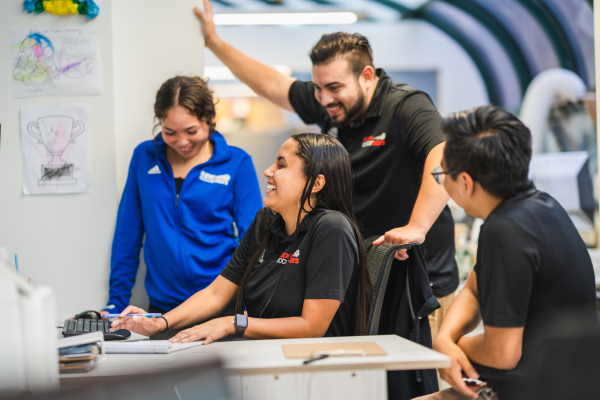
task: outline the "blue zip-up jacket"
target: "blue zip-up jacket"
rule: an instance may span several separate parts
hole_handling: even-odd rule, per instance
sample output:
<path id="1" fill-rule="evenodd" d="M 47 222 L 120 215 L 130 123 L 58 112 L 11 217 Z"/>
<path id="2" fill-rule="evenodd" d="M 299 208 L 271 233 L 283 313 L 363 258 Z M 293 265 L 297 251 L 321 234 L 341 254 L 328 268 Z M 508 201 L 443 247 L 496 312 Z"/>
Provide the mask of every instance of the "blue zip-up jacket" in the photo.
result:
<path id="1" fill-rule="evenodd" d="M 210 136 L 214 149 L 212 157 L 206 162 L 191 169 L 184 181 L 178 196 L 171 166 L 166 157 L 166 146 L 159 133 L 154 140 L 145 141 L 135 148 L 130 164 L 128 176 L 119 207 L 112 249 L 109 299 L 108 304 L 114 304 L 113 312 L 119 312 L 128 305 L 139 264 L 139 255 L 143 244 L 147 274 L 145 280 L 145 287 L 152 306 L 165 310 L 175 307 L 197 291 L 206 287 L 214 280 L 228 262 L 241 237 L 252 222 L 262 203 L 255 169 L 250 156 L 241 149 L 228 145 L 221 133 L 213 132 Z"/>

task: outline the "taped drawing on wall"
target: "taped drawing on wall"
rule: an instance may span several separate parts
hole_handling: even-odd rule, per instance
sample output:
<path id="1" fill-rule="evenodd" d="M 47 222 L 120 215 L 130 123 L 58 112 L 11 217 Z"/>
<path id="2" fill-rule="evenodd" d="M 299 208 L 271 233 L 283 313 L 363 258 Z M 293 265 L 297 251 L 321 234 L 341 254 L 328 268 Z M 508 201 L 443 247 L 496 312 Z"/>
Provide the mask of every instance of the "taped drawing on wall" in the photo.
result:
<path id="1" fill-rule="evenodd" d="M 87 160 L 87 152 L 89 131 L 88 120 L 88 110 L 86 106 L 81 104 L 34 104 L 21 107 L 21 139 L 23 159 L 23 194 L 50 194 L 79 193 L 87 191 L 88 183 Z"/>
<path id="2" fill-rule="evenodd" d="M 97 45 L 95 34 L 81 29 L 57 29 L 51 30 L 22 31 L 13 33 L 13 54 L 11 67 L 14 95 L 18 97 L 49 95 L 59 96 L 64 95 L 97 95 L 101 93 L 102 85 L 102 74 L 99 49 Z"/>

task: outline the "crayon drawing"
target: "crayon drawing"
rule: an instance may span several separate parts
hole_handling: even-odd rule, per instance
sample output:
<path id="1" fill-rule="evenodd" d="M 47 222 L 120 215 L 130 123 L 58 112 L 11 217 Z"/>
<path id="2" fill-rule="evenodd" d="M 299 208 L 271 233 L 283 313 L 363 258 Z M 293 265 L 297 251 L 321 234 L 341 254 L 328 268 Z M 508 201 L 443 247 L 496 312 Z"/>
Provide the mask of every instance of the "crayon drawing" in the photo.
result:
<path id="1" fill-rule="evenodd" d="M 21 110 L 21 137 L 24 172 L 24 183 L 23 188 L 24 194 L 45 194 L 78 193 L 87 191 L 87 169 L 88 113 L 86 106 L 72 104 L 40 105 L 25 105 Z"/>
<path id="2" fill-rule="evenodd" d="M 100 95 L 102 84 L 101 64 L 95 36 L 81 29 L 33 30 L 26 33 L 14 33 L 13 57 L 11 67 L 14 93 L 16 97 L 23 97 L 45 95 Z"/>

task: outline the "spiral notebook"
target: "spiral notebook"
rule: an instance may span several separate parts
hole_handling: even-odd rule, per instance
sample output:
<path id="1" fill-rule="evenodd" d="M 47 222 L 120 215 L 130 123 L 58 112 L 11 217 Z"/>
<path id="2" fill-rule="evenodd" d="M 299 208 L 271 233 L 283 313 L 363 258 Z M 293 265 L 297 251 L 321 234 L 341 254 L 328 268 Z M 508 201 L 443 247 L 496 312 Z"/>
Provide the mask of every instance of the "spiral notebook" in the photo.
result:
<path id="1" fill-rule="evenodd" d="M 105 341 L 102 345 L 102 349 L 105 354 L 165 354 L 203 345 L 201 341 L 186 343 L 172 343 L 167 340 L 141 340 L 137 341 Z"/>

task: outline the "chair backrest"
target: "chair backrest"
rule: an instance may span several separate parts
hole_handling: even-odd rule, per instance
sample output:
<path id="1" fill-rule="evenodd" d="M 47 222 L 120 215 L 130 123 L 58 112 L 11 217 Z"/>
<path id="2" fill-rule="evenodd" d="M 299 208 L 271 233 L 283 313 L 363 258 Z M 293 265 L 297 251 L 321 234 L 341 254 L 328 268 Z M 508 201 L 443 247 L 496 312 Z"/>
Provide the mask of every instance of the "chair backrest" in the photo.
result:
<path id="1" fill-rule="evenodd" d="M 370 245 L 375 238 L 370 238 L 366 240 L 365 246 L 367 249 L 367 267 L 372 285 L 373 285 L 373 291 L 371 297 L 370 309 L 368 321 L 368 335 L 378 334 L 382 308 L 391 268 L 394 260 L 394 255 L 397 250 L 410 248 L 415 244 L 391 245 L 383 244 L 376 246 Z"/>

